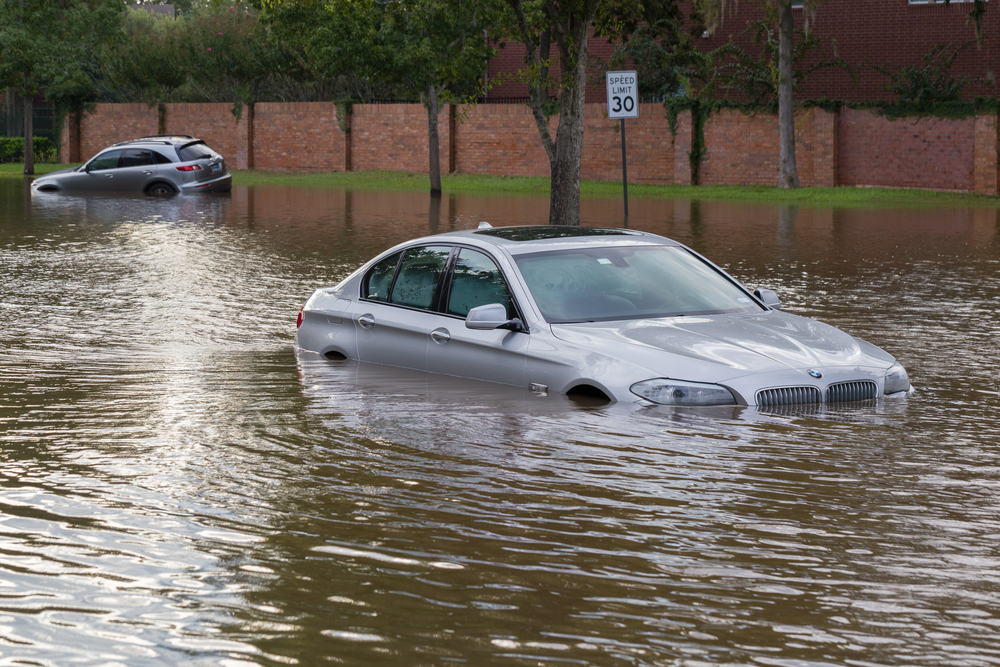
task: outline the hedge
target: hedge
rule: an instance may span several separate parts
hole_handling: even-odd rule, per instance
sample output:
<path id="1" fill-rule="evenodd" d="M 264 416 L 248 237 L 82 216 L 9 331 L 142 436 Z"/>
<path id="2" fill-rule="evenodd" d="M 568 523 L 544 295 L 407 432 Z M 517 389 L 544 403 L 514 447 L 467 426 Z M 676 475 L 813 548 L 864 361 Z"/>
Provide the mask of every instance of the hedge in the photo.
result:
<path id="1" fill-rule="evenodd" d="M 24 158 L 24 139 L 19 137 L 0 137 L 0 163 L 13 163 L 22 162 Z M 58 161 L 57 149 L 52 140 L 46 137 L 33 137 L 34 161 L 44 163 L 53 163 Z"/>

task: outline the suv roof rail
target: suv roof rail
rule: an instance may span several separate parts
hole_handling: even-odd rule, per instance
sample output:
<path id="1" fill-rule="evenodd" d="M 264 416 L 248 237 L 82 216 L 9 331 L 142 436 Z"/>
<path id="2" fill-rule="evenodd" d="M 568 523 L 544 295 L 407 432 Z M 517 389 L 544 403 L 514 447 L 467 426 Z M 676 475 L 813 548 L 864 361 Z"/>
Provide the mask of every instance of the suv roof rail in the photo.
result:
<path id="1" fill-rule="evenodd" d="M 180 138 L 193 139 L 192 135 L 173 133 L 169 134 L 148 135 L 135 140 L 151 139 L 162 138 Z"/>

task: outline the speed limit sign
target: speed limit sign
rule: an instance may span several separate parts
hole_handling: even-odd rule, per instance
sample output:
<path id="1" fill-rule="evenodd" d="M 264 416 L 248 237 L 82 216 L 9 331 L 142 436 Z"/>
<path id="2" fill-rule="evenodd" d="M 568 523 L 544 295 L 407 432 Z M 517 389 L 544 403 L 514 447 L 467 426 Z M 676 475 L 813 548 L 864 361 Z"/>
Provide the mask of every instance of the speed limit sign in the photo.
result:
<path id="1" fill-rule="evenodd" d="M 606 77 L 608 108 L 608 119 L 638 118 L 638 89 L 636 71 L 615 71 L 606 73 Z"/>

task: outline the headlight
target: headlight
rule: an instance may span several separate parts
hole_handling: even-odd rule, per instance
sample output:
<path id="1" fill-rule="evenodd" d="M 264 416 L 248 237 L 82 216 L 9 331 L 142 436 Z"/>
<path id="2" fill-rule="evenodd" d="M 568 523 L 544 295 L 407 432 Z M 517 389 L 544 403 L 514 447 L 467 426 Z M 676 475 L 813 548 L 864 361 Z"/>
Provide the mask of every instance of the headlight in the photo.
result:
<path id="1" fill-rule="evenodd" d="M 663 405 L 701 406 L 710 405 L 735 405 L 736 401 L 733 395 L 727 388 L 717 385 L 696 383 L 659 378 L 636 383 L 630 387 L 630 391 L 634 394 L 655 403 Z"/>
<path id="2" fill-rule="evenodd" d="M 907 373 L 904 367 L 897 362 L 886 371 L 884 394 L 890 394 L 910 390 L 910 384 Z"/>

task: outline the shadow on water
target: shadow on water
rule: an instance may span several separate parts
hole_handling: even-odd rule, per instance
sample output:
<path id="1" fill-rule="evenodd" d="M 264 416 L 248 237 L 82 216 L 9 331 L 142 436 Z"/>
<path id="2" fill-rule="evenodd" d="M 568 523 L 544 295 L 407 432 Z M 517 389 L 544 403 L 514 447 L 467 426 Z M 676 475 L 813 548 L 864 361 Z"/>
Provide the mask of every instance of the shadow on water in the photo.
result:
<path id="1" fill-rule="evenodd" d="M 539 224 L 549 214 L 546 198 L 469 196 L 259 187 L 217 197 L 25 197 L 20 182 L 0 182 L 0 459 L 1 660 L 14 664 L 242 665 L 423 663 L 649 665 L 989 664 L 995 657 L 995 626 L 1000 614 L 1000 564 L 997 558 L 998 436 L 988 427 L 998 408 L 1000 225 L 995 210 L 864 210 L 632 199 L 629 227 L 668 235 L 707 255 L 749 285 L 776 288 L 787 310 L 825 320 L 893 351 L 911 370 L 918 392 L 909 400 L 775 410 L 688 410 L 584 402 L 507 387 L 294 354 L 294 315 L 314 287 L 339 281 L 375 253 L 414 236 L 478 225 Z M 583 220 L 588 225 L 619 225 L 621 201 L 584 200 Z"/>

